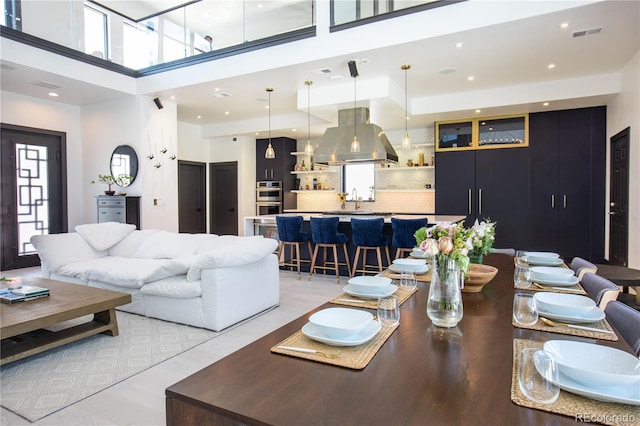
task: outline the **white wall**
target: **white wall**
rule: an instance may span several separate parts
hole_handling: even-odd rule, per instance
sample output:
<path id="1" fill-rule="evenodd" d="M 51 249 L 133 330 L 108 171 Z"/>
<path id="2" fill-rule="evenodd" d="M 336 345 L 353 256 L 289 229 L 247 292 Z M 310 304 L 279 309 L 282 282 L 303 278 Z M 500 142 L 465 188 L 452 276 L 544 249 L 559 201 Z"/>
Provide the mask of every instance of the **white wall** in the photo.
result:
<path id="1" fill-rule="evenodd" d="M 628 241 L 629 245 L 628 266 L 636 269 L 640 269 L 640 225 L 640 51 L 638 51 L 625 67 L 622 72 L 621 91 L 607 107 L 607 136 L 609 142 L 611 137 L 630 126 L 630 145 L 629 196 L 629 226 Z M 607 142 L 607 176 L 609 176 L 610 148 L 611 143 Z M 609 178 L 607 184 L 607 193 L 609 189 Z M 608 213 L 608 202 L 605 208 Z M 606 254 L 608 258 L 608 246 Z"/>
<path id="2" fill-rule="evenodd" d="M 56 131 L 66 133 L 68 212 L 68 227 L 70 231 L 78 224 L 85 223 L 84 207 L 87 202 L 84 192 L 84 187 L 91 179 L 84 171 L 82 153 L 84 149 L 81 125 L 81 111 L 80 107 L 66 105 L 58 102 L 53 102 L 20 95 L 11 92 L 1 91 L 0 108 L 2 112 L 1 119 L 3 123 Z"/>

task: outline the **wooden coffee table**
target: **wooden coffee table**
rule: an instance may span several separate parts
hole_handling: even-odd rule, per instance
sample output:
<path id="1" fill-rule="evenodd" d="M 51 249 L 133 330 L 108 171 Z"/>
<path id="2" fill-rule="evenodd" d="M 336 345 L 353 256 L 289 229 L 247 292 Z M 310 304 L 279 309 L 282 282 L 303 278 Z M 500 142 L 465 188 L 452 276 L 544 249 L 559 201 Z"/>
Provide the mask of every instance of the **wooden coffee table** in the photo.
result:
<path id="1" fill-rule="evenodd" d="M 115 307 L 131 302 L 131 295 L 113 291 L 36 277 L 23 277 L 23 284 L 47 288 L 51 291 L 48 297 L 12 304 L 0 304 L 0 311 L 1 365 L 9 363 L 86 337 L 101 333 L 113 336 L 119 335 Z M 43 329 L 59 323 L 84 316 L 94 314 L 94 320 L 58 331 L 50 331 Z"/>

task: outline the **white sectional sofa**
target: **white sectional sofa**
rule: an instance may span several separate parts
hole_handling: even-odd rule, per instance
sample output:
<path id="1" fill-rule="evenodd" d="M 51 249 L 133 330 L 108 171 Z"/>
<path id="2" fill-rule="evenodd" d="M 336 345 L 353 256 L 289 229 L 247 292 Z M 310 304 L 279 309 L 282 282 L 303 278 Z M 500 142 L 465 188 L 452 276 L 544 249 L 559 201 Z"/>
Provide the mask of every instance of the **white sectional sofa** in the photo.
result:
<path id="1" fill-rule="evenodd" d="M 179 234 L 154 229 L 137 231 L 133 225 L 110 222 L 76 226 L 74 233 L 32 236 L 31 240 L 41 260 L 43 276 L 52 279 L 130 293 L 133 301 L 117 309 L 146 316 L 218 331 L 279 304 L 279 272 L 277 258 L 273 253 L 277 246 L 276 240 L 258 237 L 219 236 L 208 234 Z"/>

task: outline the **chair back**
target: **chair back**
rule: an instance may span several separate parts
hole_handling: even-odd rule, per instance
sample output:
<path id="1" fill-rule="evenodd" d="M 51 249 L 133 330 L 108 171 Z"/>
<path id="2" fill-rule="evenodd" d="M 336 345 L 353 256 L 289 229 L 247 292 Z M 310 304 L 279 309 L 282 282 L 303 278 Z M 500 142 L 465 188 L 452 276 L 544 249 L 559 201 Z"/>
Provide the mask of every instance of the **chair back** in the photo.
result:
<path id="1" fill-rule="evenodd" d="M 597 270 L 597 266 L 594 264 L 582 258 L 578 257 L 574 257 L 571 262 L 570 267 L 574 272 L 574 273 L 581 281 L 585 273 L 589 272 L 595 274 Z"/>
<path id="2" fill-rule="evenodd" d="M 355 246 L 370 247 L 378 247 L 388 245 L 389 241 L 388 237 L 382 234 L 384 224 L 384 220 L 381 216 L 380 218 L 366 219 L 351 218 L 351 224 L 353 235 L 353 242 Z"/>
<path id="3" fill-rule="evenodd" d="M 312 239 L 314 243 L 321 244 L 340 244 L 345 243 L 349 240 L 346 235 L 337 232 L 339 222 L 339 218 L 337 217 L 311 217 L 310 220 Z"/>
<path id="4" fill-rule="evenodd" d="M 286 242 L 306 242 L 309 238 L 309 234 L 302 232 L 303 216 L 276 216 L 276 221 L 278 232 L 279 240 Z"/>
<path id="5" fill-rule="evenodd" d="M 619 301 L 612 301 L 605 309 L 606 318 L 619 333 L 632 349 L 636 355 L 640 357 L 640 312 Z"/>
<path id="6" fill-rule="evenodd" d="M 598 306 L 602 309 L 611 301 L 616 300 L 619 292 L 618 286 L 609 280 L 603 277 L 587 271 L 584 275 L 581 281 L 582 286 L 590 297 L 595 301 Z"/>
<path id="7" fill-rule="evenodd" d="M 410 249 L 416 247 L 416 241 L 414 235 L 415 232 L 422 227 L 427 227 L 427 221 L 425 218 L 417 219 L 405 219 L 391 218 L 392 232 L 393 232 L 392 239 L 392 245 L 396 248 L 405 248 Z"/>

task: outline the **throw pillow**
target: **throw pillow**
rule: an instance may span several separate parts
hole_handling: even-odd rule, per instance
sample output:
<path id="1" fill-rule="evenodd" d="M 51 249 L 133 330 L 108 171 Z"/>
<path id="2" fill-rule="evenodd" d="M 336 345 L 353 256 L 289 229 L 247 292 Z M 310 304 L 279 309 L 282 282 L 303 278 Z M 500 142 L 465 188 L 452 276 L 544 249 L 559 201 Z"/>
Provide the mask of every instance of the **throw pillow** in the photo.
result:
<path id="1" fill-rule="evenodd" d="M 103 223 L 77 225 L 75 228 L 76 232 L 82 236 L 95 250 L 106 250 L 122 240 L 124 238 L 130 233 L 136 229 L 135 225 L 112 222 L 107 222 Z"/>

